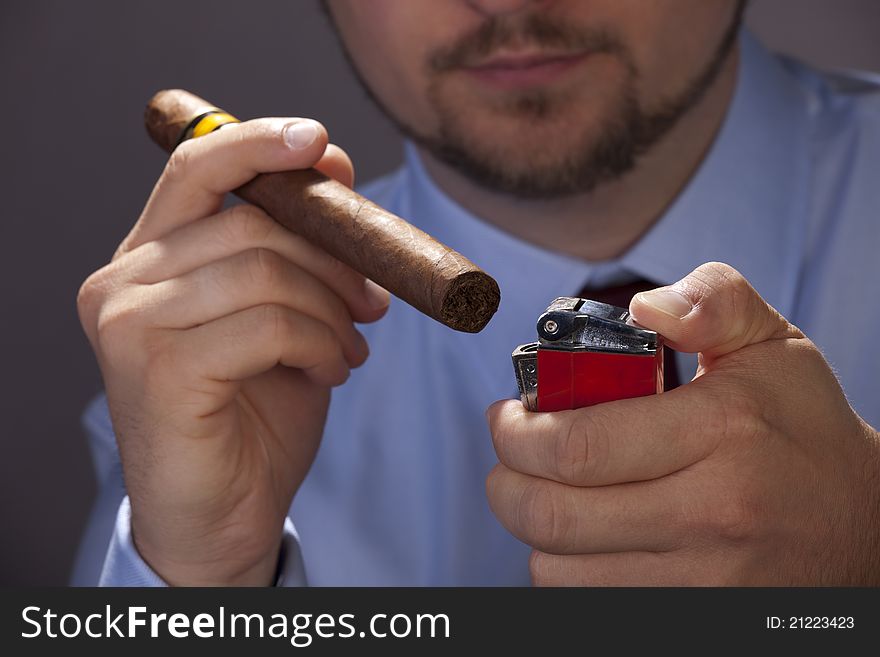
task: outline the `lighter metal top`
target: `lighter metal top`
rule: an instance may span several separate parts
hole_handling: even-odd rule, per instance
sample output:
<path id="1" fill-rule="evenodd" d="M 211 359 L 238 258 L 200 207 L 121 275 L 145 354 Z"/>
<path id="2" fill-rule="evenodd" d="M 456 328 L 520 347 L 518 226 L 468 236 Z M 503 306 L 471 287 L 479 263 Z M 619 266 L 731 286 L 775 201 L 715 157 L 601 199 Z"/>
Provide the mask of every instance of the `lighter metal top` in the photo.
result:
<path id="1" fill-rule="evenodd" d="M 639 326 L 633 320 L 628 310 L 591 300 L 558 296 L 538 319 L 537 330 L 541 347 L 549 349 L 607 351 L 621 353 L 648 354 L 656 352 L 658 341 L 657 333 Z"/>

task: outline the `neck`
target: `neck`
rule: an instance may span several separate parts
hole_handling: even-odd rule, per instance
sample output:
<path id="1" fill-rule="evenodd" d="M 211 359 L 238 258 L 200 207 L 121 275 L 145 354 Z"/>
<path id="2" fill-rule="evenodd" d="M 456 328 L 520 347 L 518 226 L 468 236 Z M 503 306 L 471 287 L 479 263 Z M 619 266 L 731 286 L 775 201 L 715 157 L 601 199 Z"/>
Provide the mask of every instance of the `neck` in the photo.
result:
<path id="1" fill-rule="evenodd" d="M 637 241 L 661 216 L 694 174 L 708 151 L 720 128 L 734 92 L 739 55 L 738 45 L 733 47 L 717 77 L 700 100 L 679 119 L 673 128 L 638 161 L 637 166 L 619 179 L 602 184 L 590 193 L 551 200 L 527 201 L 481 188 L 420 148 L 418 153 L 434 182 L 449 196 L 477 217 L 522 239 L 544 248 L 588 261 L 601 261 L 618 257 Z"/>

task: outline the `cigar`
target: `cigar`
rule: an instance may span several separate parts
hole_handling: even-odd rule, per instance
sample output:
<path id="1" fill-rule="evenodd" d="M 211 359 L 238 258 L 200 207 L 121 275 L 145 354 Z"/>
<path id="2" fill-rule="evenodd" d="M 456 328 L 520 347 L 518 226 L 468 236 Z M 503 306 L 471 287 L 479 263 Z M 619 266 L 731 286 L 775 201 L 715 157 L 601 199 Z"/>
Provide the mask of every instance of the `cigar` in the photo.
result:
<path id="1" fill-rule="evenodd" d="M 500 301 L 500 290 L 495 280 L 463 256 L 402 219 L 314 169 L 260 174 L 233 192 L 242 199 L 263 209 L 277 222 L 323 249 L 423 313 L 456 330 L 475 333 L 483 329 L 494 314 Z M 145 114 L 146 128 L 153 140 L 169 153 L 185 140 L 198 137 L 238 120 L 204 100 L 184 90 L 163 90 L 149 101 Z"/>

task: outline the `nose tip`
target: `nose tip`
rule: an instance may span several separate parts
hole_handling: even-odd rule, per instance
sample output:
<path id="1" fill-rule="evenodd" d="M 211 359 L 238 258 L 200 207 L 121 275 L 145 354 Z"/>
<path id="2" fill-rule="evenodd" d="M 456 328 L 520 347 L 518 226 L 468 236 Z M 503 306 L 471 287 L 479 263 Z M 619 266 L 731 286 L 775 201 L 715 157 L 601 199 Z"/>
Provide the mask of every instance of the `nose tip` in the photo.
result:
<path id="1" fill-rule="evenodd" d="M 481 13 L 487 15 L 497 15 L 517 12 L 532 5 L 539 4 L 545 0 L 466 0 L 469 5 Z"/>

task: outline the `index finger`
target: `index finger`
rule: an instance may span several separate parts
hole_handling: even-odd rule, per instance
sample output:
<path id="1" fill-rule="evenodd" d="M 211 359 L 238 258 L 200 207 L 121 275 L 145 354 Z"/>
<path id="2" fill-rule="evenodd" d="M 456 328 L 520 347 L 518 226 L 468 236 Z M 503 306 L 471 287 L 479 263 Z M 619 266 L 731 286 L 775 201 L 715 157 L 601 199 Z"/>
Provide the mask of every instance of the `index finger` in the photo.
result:
<path id="1" fill-rule="evenodd" d="M 496 452 L 500 461 L 512 470 L 574 486 L 596 486 L 650 480 L 676 472 L 705 458 L 718 446 L 727 411 L 699 380 L 675 390 L 658 395 L 615 401 L 579 409 L 546 413 L 528 411 L 515 399 L 490 405 L 487 415 Z"/>
<path id="2" fill-rule="evenodd" d="M 310 119 L 267 118 L 229 125 L 202 137 L 184 142 L 174 150 L 137 223 L 121 245 L 117 254 L 124 253 L 197 219 L 216 213 L 220 209 L 225 195 L 261 173 L 310 168 L 320 160 L 327 146 L 327 134 L 322 125 Z"/>

